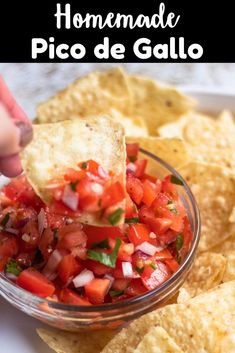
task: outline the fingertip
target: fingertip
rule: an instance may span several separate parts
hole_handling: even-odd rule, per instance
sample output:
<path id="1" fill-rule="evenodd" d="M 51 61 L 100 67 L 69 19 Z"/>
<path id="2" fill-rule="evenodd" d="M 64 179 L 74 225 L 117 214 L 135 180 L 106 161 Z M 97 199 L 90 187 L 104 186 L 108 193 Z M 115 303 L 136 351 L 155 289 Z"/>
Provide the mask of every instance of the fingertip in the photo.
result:
<path id="1" fill-rule="evenodd" d="M 6 157 L 0 158 L 0 172 L 5 176 L 11 178 L 18 176 L 22 172 L 22 168 L 19 156 L 18 154 L 17 154 Z"/>

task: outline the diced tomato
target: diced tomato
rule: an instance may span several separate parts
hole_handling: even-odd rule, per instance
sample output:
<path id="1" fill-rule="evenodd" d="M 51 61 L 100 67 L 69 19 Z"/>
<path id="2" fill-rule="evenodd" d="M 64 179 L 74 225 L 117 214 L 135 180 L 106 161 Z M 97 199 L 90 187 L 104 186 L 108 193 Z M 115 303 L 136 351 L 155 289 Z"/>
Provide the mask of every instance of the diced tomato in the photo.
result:
<path id="1" fill-rule="evenodd" d="M 17 284 L 21 287 L 41 297 L 46 297 L 50 296 L 54 293 L 55 289 L 55 287 L 53 283 L 47 279 L 44 275 L 33 268 L 29 267 L 21 272 L 17 279 Z"/>
<path id="2" fill-rule="evenodd" d="M 0 258 L 3 257 L 12 257 L 16 255 L 17 255 L 19 247 L 18 240 L 15 236 L 2 232 L 0 232 Z"/>
<path id="3" fill-rule="evenodd" d="M 167 231 L 170 227 L 172 223 L 173 222 L 169 219 L 163 218 L 157 218 L 154 213 L 154 211 L 146 206 L 142 206 L 139 212 L 140 220 L 145 224 L 149 225 L 152 231 L 158 235 L 160 235 Z"/>
<path id="4" fill-rule="evenodd" d="M 65 226 L 59 230 L 59 241 L 57 245 L 58 250 L 59 249 L 72 250 L 73 248 L 80 247 L 84 247 L 86 246 L 87 238 L 86 234 L 81 230 L 81 226 L 77 224 L 73 224 Z"/>
<path id="5" fill-rule="evenodd" d="M 162 190 L 163 192 L 168 194 L 176 200 L 178 199 L 178 195 L 176 185 L 174 185 L 171 181 L 171 175 L 169 175 L 165 177 L 162 182 Z"/>
<path id="6" fill-rule="evenodd" d="M 141 275 L 141 279 L 145 287 L 149 290 L 155 289 L 156 288 L 170 277 L 171 273 L 171 272 L 167 266 L 163 263 L 157 260 L 156 265 L 157 269 L 153 269 L 150 265 L 146 265 L 142 274 Z"/>
<path id="7" fill-rule="evenodd" d="M 166 259 L 164 260 L 165 264 L 169 267 L 172 272 L 173 273 L 177 271 L 180 265 L 179 264 L 174 258 L 170 258 L 172 259 Z"/>
<path id="8" fill-rule="evenodd" d="M 0 272 L 3 271 L 6 265 L 9 260 L 9 257 L 8 256 L 4 256 L 0 258 Z"/>
<path id="9" fill-rule="evenodd" d="M 141 178 L 144 174 L 147 164 L 147 159 L 139 159 L 135 161 L 136 171 L 135 170 L 135 175 L 137 178 Z"/>
<path id="10" fill-rule="evenodd" d="M 182 233 L 183 237 L 183 245 L 181 250 L 180 251 L 181 257 L 184 258 L 187 254 L 188 253 L 193 236 L 191 226 L 188 218 L 186 217 L 184 217 L 184 228 Z"/>
<path id="11" fill-rule="evenodd" d="M 138 217 L 138 213 L 136 205 L 135 205 L 128 194 L 126 196 L 126 203 L 125 214 L 125 218 L 131 218 Z"/>
<path id="12" fill-rule="evenodd" d="M 77 185 L 76 190 L 78 192 L 79 198 L 79 208 L 84 211 L 94 212 L 99 211 L 101 207 L 100 204 L 101 197 L 103 193 L 103 186 L 99 183 L 86 179 L 82 179 Z"/>
<path id="13" fill-rule="evenodd" d="M 143 183 L 143 200 L 142 198 L 143 203 L 149 207 L 150 207 L 153 202 L 157 196 L 160 191 L 156 184 L 153 183 L 146 179 Z"/>
<path id="14" fill-rule="evenodd" d="M 146 292 L 147 291 L 141 280 L 137 278 L 132 280 L 131 281 L 125 292 L 128 295 L 133 297 L 134 296 L 140 295 Z"/>
<path id="15" fill-rule="evenodd" d="M 39 244 L 40 239 L 40 235 L 38 230 L 38 226 L 36 222 L 30 219 L 22 229 L 21 231 L 22 233 L 22 237 L 20 240 L 20 251 L 23 252 L 28 252 L 34 250 L 36 250 Z"/>
<path id="16" fill-rule="evenodd" d="M 71 254 L 67 254 L 69 255 L 65 255 L 59 264 L 58 269 L 58 274 L 61 280 L 65 283 L 67 283 L 69 279 L 70 279 L 80 273 L 83 267 L 82 266 L 79 261 L 74 258 Z"/>
<path id="17" fill-rule="evenodd" d="M 128 237 L 131 243 L 132 243 L 136 246 L 144 242 L 145 241 L 149 241 L 149 237 L 150 231 L 149 227 L 147 225 L 140 223 L 136 223 L 138 224 L 132 224 L 129 226 L 128 233 Z"/>
<path id="18" fill-rule="evenodd" d="M 52 212 L 50 213 L 63 216 L 67 216 L 72 218 L 76 217 L 80 215 L 80 211 L 73 211 L 69 208 L 63 204 L 63 202 L 55 200 L 53 200 L 49 207 L 49 212 Z"/>
<path id="19" fill-rule="evenodd" d="M 118 181 L 114 183 L 105 190 L 103 195 L 102 198 L 102 208 L 106 208 L 114 205 L 122 201 L 125 197 L 126 196 L 125 193 L 124 189 L 120 182 L 118 182 Z"/>
<path id="20" fill-rule="evenodd" d="M 45 213 L 48 227 L 53 228 L 51 229 L 56 229 L 60 228 L 65 225 L 66 219 L 66 217 L 58 214 L 52 213 L 49 208 L 50 207 L 45 207 Z"/>
<path id="21" fill-rule="evenodd" d="M 110 285 L 110 280 L 108 279 L 103 279 L 97 278 L 95 279 L 94 279 L 90 282 L 84 286 L 85 290 L 85 292 L 90 302 L 91 302 L 94 304 L 100 304 L 104 303 L 104 299 L 106 295 Z"/>
<path id="22" fill-rule="evenodd" d="M 110 274 L 112 272 L 112 268 L 96 261 L 91 260 L 87 260 L 85 261 L 84 262 L 84 266 L 88 269 L 92 271 L 97 275 L 99 276 L 100 275 Z M 103 249 L 102 250 L 103 252 Z"/>
<path id="23" fill-rule="evenodd" d="M 130 282 L 130 279 L 118 278 L 119 279 L 115 279 L 112 285 L 112 289 L 118 291 L 122 291 L 127 290 L 125 289 L 129 286 Z"/>
<path id="24" fill-rule="evenodd" d="M 164 249 L 164 250 L 155 253 L 154 258 L 157 260 L 168 260 L 172 259 L 172 255 L 168 249 Z"/>
<path id="25" fill-rule="evenodd" d="M 48 260 L 49 257 L 54 248 L 55 242 L 54 234 L 52 230 L 50 228 L 46 228 L 43 232 L 40 239 L 38 247 L 43 256 L 45 260 Z"/>
<path id="26" fill-rule="evenodd" d="M 122 269 L 122 261 L 118 259 L 117 258 L 115 269 L 113 270 L 113 274 L 114 278 L 124 278 L 123 272 Z"/>
<path id="27" fill-rule="evenodd" d="M 140 204 L 143 198 L 144 193 L 142 184 L 140 180 L 129 174 L 127 176 L 126 185 L 127 191 L 133 201 L 138 205 Z"/>
<path id="28" fill-rule="evenodd" d="M 39 197 L 36 195 L 31 186 L 26 179 L 25 175 L 21 175 L 11 180 L 11 182 L 4 187 L 2 191 L 8 198 L 16 202 L 22 203 L 28 206 L 32 206 L 37 209 L 37 210 L 41 208 L 43 204 Z"/>
<path id="29" fill-rule="evenodd" d="M 129 144 L 130 143 L 126 144 L 127 157 L 130 159 L 130 158 L 133 159 L 133 158 L 136 159 L 138 155 L 139 149 L 139 144 L 137 143 L 131 143 Z"/>
<path id="30" fill-rule="evenodd" d="M 60 291 L 59 299 L 64 303 L 74 305 L 87 305 L 85 306 L 91 305 L 87 298 L 82 297 L 79 295 L 74 291 L 67 288 L 65 288 Z"/>
<path id="31" fill-rule="evenodd" d="M 79 166 L 82 169 L 86 171 L 88 171 L 93 174 L 96 175 L 98 175 L 98 172 L 99 164 L 93 160 L 88 160 L 88 161 L 80 163 Z"/>
<path id="32" fill-rule="evenodd" d="M 86 178 L 87 175 L 85 170 L 75 170 L 71 168 L 68 168 L 65 175 L 64 174 L 64 179 L 69 182 L 77 182 L 85 178 Z"/>
<path id="33" fill-rule="evenodd" d="M 148 174 L 144 173 L 141 179 L 142 181 L 147 180 L 151 181 L 149 182 L 155 183 L 159 180 L 160 183 L 161 181 L 161 180 L 156 178 L 156 177 L 153 176 Z"/>
<path id="34" fill-rule="evenodd" d="M 98 243 L 108 238 L 110 238 L 117 239 L 115 238 L 125 239 L 125 237 L 123 233 L 122 232 L 120 227 L 98 227 L 86 225 L 84 225 L 83 229 L 84 231 L 87 235 L 87 247 L 90 248 L 93 244 L 98 242 Z"/>

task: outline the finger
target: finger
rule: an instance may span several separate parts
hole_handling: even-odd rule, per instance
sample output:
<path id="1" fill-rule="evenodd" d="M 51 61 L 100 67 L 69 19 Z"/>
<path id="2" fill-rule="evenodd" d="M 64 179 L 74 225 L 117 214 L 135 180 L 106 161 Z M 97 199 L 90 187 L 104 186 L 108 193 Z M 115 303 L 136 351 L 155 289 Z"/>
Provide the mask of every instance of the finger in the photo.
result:
<path id="1" fill-rule="evenodd" d="M 9 157 L 0 158 L 0 171 L 4 176 L 12 178 L 20 174 L 21 174 L 22 170 L 20 159 L 18 154 L 14 154 L 16 155 L 7 156 Z"/>
<path id="2" fill-rule="evenodd" d="M 19 143 L 22 148 L 26 146 L 32 139 L 33 135 L 33 130 L 31 124 L 26 124 L 23 122 L 20 121 L 16 123 L 17 128 L 19 129 L 20 135 L 20 141 Z"/>
<path id="3" fill-rule="evenodd" d="M 1 76 L 0 77 L 0 100 L 7 110 L 8 111 L 10 116 L 16 121 L 22 121 L 26 123 L 30 124 L 29 120 L 28 120 L 27 116 L 22 109 L 17 103 L 15 99 L 6 84 Z"/>
<path id="4" fill-rule="evenodd" d="M 18 153 L 20 150 L 20 132 L 17 128 L 14 123 L 10 118 L 5 106 L 4 107 L 0 101 L 0 157 L 4 157 Z"/>

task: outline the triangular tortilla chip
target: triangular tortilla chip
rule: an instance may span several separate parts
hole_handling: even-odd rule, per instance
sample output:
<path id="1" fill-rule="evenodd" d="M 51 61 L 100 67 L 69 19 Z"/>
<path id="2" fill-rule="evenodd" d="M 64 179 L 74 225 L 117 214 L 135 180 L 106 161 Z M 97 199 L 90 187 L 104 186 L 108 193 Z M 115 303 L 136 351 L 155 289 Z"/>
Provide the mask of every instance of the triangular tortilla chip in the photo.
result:
<path id="1" fill-rule="evenodd" d="M 177 138 L 160 138 L 151 136 L 147 137 L 137 137 L 127 137 L 126 139 L 127 143 L 133 143 L 138 142 L 141 148 L 145 149 L 147 151 L 152 153 L 162 159 L 168 163 L 172 166 L 178 168 L 184 165 L 189 161 L 189 157 L 187 151 L 185 143 L 181 140 Z M 155 164 L 155 170 L 156 168 L 156 162 Z M 154 171 L 157 173 L 157 170 Z"/>
<path id="2" fill-rule="evenodd" d="M 53 330 L 38 329 L 37 332 L 44 342 L 57 353 L 92 353 L 99 353 L 115 334 L 115 331 L 108 330 L 104 330 L 85 332 L 75 333 L 67 332 L 60 330 Z"/>
<path id="3" fill-rule="evenodd" d="M 146 77 L 136 76 L 129 76 L 128 81 L 130 89 L 133 95 L 133 116 L 140 116 L 145 122 L 151 135 L 156 135 L 158 127 L 164 124 L 175 120 L 187 112 L 192 110 L 195 105 L 195 101 L 193 99 L 186 96 L 173 87 L 160 84 L 153 80 Z"/>
<path id="4" fill-rule="evenodd" d="M 213 290 L 200 295 L 192 299 L 186 304 L 177 304 L 166 306 L 143 316 L 131 323 L 129 327 L 125 328 L 108 343 L 102 351 L 102 353 L 134 353 L 139 344 L 152 327 L 160 325 L 185 353 L 197 353 L 201 352 L 210 353 L 221 353 L 219 352 L 234 353 L 234 347 L 235 323 L 234 321 L 235 307 L 235 281 L 231 281 L 219 286 Z"/>
<path id="5" fill-rule="evenodd" d="M 111 70 L 102 72 L 93 72 L 88 75 L 77 80 L 62 91 L 58 92 L 55 96 L 40 104 L 37 109 L 37 123 L 49 123 L 72 119 L 76 116 L 84 117 L 101 114 L 107 114 L 112 108 L 116 109 L 122 113 L 128 115 L 132 109 L 131 97 L 126 78 L 123 72 L 120 68 L 115 68 Z"/>
<path id="6" fill-rule="evenodd" d="M 24 150 L 21 155 L 23 167 L 27 177 L 36 192 L 45 202 L 49 202 L 50 194 L 46 187 L 49 181 L 55 178 L 62 176 L 68 167 L 76 168 L 78 163 L 91 159 L 97 162 L 108 171 L 112 171 L 119 179 L 119 180 L 125 187 L 125 163 L 126 157 L 124 133 L 122 126 L 110 119 L 105 117 L 78 119 L 51 124 L 34 125 L 34 139 Z M 100 220 L 96 218 L 91 214 L 83 212 L 79 220 L 84 223 L 99 225 L 103 225 Z M 119 221 L 123 224 L 123 216 Z"/>
<path id="7" fill-rule="evenodd" d="M 134 351 L 134 353 L 184 353 L 175 342 L 162 327 L 158 326 L 154 327 L 147 333 Z"/>

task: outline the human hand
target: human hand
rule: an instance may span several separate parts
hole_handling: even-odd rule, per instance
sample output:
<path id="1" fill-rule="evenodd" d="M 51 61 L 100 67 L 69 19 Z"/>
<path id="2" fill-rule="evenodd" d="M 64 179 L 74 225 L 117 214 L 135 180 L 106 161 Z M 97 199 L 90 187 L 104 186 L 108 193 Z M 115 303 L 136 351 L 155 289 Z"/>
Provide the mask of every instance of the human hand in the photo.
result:
<path id="1" fill-rule="evenodd" d="M 32 128 L 31 123 L 28 119 L 26 115 L 21 108 L 17 103 L 6 85 L 2 77 L 0 75 L 0 173 L 1 173 L 8 177 L 12 177 L 16 176 L 20 174 L 22 170 L 19 154 L 20 150 L 24 147 L 31 141 L 32 137 Z"/>

